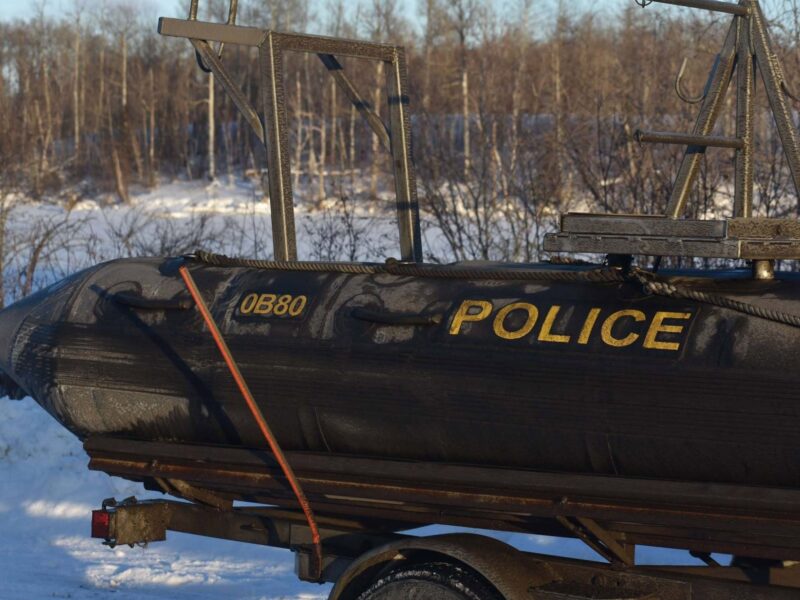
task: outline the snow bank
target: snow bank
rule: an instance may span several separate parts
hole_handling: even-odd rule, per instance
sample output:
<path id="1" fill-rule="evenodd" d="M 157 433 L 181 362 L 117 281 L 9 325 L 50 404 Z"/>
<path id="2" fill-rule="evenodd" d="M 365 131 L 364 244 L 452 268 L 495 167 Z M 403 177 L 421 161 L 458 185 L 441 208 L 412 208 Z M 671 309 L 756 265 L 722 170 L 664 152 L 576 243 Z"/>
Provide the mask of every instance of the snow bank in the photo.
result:
<path id="1" fill-rule="evenodd" d="M 90 513 L 106 497 L 155 497 L 136 484 L 87 470 L 88 459 L 78 440 L 59 425 L 31 399 L 16 402 L 0 398 L 0 572 L 3 580 L 0 596 L 3 600 L 27 600 L 43 598 L 69 598 L 77 600 L 104 598 L 112 591 L 116 600 L 137 600 L 145 598 L 202 599 L 235 598 L 239 600 L 319 600 L 327 598 L 329 587 L 299 583 L 293 572 L 293 555 L 287 551 L 170 533 L 168 541 L 143 548 L 109 548 L 89 537 Z"/>

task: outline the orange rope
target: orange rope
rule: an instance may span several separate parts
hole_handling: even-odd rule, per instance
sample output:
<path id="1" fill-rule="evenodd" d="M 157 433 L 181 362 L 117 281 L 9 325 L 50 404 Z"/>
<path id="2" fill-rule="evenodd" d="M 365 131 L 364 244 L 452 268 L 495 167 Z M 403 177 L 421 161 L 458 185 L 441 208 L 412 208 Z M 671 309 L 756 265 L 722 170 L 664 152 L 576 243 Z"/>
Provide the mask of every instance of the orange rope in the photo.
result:
<path id="1" fill-rule="evenodd" d="M 230 350 L 200 293 L 194 280 L 186 266 L 179 267 L 179 272 L 196 304 L 211 334 L 253 416 L 292 489 L 303 511 L 309 526 L 314 547 L 314 559 L 316 563 L 313 570 L 317 578 L 321 577 L 322 565 L 322 551 L 321 540 L 315 517 L 309 502 L 295 474 L 270 428 L 264 415 L 256 403 L 250 390 L 234 359 Z"/>

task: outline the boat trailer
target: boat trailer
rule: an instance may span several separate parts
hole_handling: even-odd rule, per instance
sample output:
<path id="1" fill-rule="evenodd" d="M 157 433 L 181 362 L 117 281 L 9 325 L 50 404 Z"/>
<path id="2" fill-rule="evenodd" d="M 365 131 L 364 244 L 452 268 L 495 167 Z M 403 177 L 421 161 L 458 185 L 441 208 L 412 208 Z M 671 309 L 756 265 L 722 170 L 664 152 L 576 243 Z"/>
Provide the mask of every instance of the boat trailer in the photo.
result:
<path id="1" fill-rule="evenodd" d="M 164 541 L 170 531 L 288 549 L 295 553 L 297 575 L 305 581 L 336 583 L 330 600 L 363 600 L 402 597 L 371 592 L 373 583 L 388 574 L 416 569 L 465 574 L 482 590 L 481 600 L 787 600 L 800 598 L 800 564 L 784 560 L 788 556 L 800 558 L 800 537 L 791 507 L 799 506 L 790 489 L 781 501 L 787 508 L 786 519 L 758 513 L 759 498 L 738 490 L 719 491 L 732 506 L 729 513 L 707 514 L 691 504 L 692 490 L 670 482 L 653 482 L 650 490 L 621 489 L 618 482 L 593 479 L 591 489 L 605 486 L 605 495 L 589 499 L 555 495 L 544 474 L 505 473 L 503 483 L 492 489 L 491 474 L 478 469 L 469 477 L 476 490 L 448 487 L 447 472 L 426 483 L 420 472 L 424 465 L 398 465 L 391 491 L 361 480 L 349 484 L 375 493 L 373 500 L 353 498 L 348 506 L 347 483 L 333 474 L 328 481 L 318 465 L 304 470 L 303 457 L 286 454 L 317 513 L 312 520 L 307 512 L 291 509 L 306 495 L 294 489 L 292 470 L 271 468 L 268 459 L 256 457 L 253 473 L 227 473 L 203 460 L 200 471 L 182 457 L 144 464 L 102 440 L 86 440 L 92 469 L 145 481 L 149 486 L 187 501 L 106 500 L 92 516 L 92 535 L 111 547 Z M 733 23 L 708 84 L 694 133 L 688 135 L 641 131 L 636 136 L 641 143 L 686 144 L 687 150 L 667 213 L 658 217 L 566 215 L 559 234 L 548 237 L 546 248 L 555 252 L 600 252 L 613 255 L 697 256 L 752 259 L 756 277 L 771 278 L 774 260 L 800 257 L 800 229 L 797 224 L 752 218 L 752 138 L 754 67 L 762 74 L 795 183 L 800 179 L 798 140 L 785 97 L 788 93 L 758 1 L 650 0 L 733 15 Z M 231 0 L 228 24 L 198 22 L 198 0 L 192 0 L 189 19 L 160 19 L 159 33 L 191 40 L 202 68 L 215 74 L 266 148 L 276 261 L 296 260 L 296 251 L 282 65 L 283 52 L 313 53 L 318 57 L 391 154 L 395 176 L 402 262 L 421 262 L 418 206 L 411 157 L 405 57 L 402 47 L 266 31 L 236 25 L 237 0 Z M 486 529 L 524 532 L 531 518 L 552 522 L 553 534 L 568 532 L 595 550 L 605 563 L 558 558 L 520 551 L 493 538 L 472 533 L 418 537 L 406 532 L 429 523 L 469 524 Z M 736 150 L 737 177 L 733 220 L 715 222 L 680 219 L 703 152 L 711 146 Z M 388 126 L 365 101 L 347 77 L 336 55 L 383 61 L 387 66 Z M 256 110 L 234 82 L 220 60 L 225 43 L 257 48 L 262 66 L 262 111 Z M 269 487 L 278 507 L 235 507 L 232 500 L 202 487 L 202 477 L 236 477 L 240 485 L 244 476 L 252 478 L 253 490 Z M 698 567 L 637 566 L 634 549 L 639 544 L 694 548 L 692 555 L 706 564 Z M 737 67 L 739 132 L 735 139 L 710 135 Z M 744 556 L 752 545 L 760 545 L 760 557 L 774 547 L 775 559 L 735 559 L 730 567 L 717 564 L 711 551 Z M 430 595 L 435 586 L 419 588 L 428 597 L 465 598 L 461 595 Z M 778 229 L 790 233 L 776 242 L 767 240 Z M 344 471 L 368 474 L 369 463 L 360 470 L 351 465 Z M 728 547 L 714 539 L 714 532 L 724 532 Z M 581 477 L 561 477 L 559 485 L 569 480 L 579 487 Z M 337 513 L 324 504 L 336 494 Z M 636 511 L 639 521 L 625 520 Z"/>

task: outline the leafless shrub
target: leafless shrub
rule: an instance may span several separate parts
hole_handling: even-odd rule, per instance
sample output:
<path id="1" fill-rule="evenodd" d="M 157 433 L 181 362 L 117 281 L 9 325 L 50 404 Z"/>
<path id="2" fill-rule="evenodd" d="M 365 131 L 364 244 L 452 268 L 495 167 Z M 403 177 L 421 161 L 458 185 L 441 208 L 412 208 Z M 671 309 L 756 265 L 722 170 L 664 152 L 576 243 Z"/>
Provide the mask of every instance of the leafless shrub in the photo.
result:
<path id="1" fill-rule="evenodd" d="M 253 186 L 246 219 L 230 218 L 225 219 L 225 235 L 223 252 L 231 255 L 253 257 L 267 259 L 272 258 L 272 249 L 271 242 L 272 236 L 270 219 L 260 214 L 257 208 L 264 201 L 262 189 L 258 186 Z"/>
<path id="2" fill-rule="evenodd" d="M 386 228 L 388 219 L 383 220 L 370 217 L 361 217 L 356 214 L 353 200 L 349 196 L 341 194 L 333 207 L 325 207 L 312 218 L 305 219 L 303 223 L 303 231 L 306 236 L 311 260 L 318 261 L 355 261 L 372 259 L 385 256 L 387 249 L 383 242 L 384 236 L 375 235 L 377 229 Z"/>
<path id="3" fill-rule="evenodd" d="M 0 250 L 2 254 L 2 301 L 14 301 L 58 280 L 84 265 L 76 256 L 82 247 L 80 232 L 85 228 L 88 221 L 87 217 L 75 218 L 72 211 L 55 210 L 53 215 L 37 215 L 34 219 L 24 206 L 6 201 L 0 202 Z"/>
<path id="4" fill-rule="evenodd" d="M 167 217 L 146 207 L 137 207 L 123 212 L 119 219 L 110 218 L 114 215 L 103 214 L 110 240 L 120 257 L 145 256 L 175 256 L 189 253 L 199 248 L 203 248 L 212 251 L 220 251 L 225 247 L 226 233 L 224 225 L 215 221 L 213 214 L 207 212 L 191 211 L 186 218 Z"/>
<path id="5" fill-rule="evenodd" d="M 445 241 L 444 247 L 434 242 L 428 245 L 428 259 L 438 262 L 452 260 L 488 260 L 530 262 L 538 259 L 541 238 L 553 225 L 558 197 L 559 175 L 553 167 L 552 155 L 542 144 L 521 142 L 526 132 L 515 128 L 498 134 L 499 124 L 494 116 L 484 115 L 478 125 L 478 143 L 473 147 L 469 164 L 465 170 L 456 150 L 445 144 L 428 144 L 425 149 L 425 160 L 420 162 L 421 205 L 427 218 L 427 230 Z"/>

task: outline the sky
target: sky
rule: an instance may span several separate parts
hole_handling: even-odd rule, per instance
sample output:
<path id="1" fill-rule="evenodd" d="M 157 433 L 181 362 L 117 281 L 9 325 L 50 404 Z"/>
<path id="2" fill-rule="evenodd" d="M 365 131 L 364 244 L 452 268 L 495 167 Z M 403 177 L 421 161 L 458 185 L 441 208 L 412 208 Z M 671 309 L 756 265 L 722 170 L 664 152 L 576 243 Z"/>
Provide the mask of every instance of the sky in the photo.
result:
<path id="1" fill-rule="evenodd" d="M 41 0 L 0 0 L 0 20 L 10 20 L 29 17 L 36 13 L 37 6 L 41 4 Z M 172 0 L 150 0 L 150 3 L 156 7 L 159 16 L 178 16 L 188 10 L 188 1 Z M 46 15 L 57 16 L 61 10 L 66 10 L 66 7 L 71 6 L 72 2 L 60 0 L 44 0 Z M 90 5 L 101 0 L 86 0 L 87 5 Z"/>
<path id="2" fill-rule="evenodd" d="M 540 23 L 550 23 L 560 3 L 572 13 L 582 13 L 589 12 L 605 17 L 617 15 L 622 8 L 634 5 L 635 0 L 532 0 L 532 7 L 534 18 L 538 18 Z M 29 17 L 37 14 L 40 6 L 44 5 L 45 15 L 57 19 L 62 15 L 67 17 L 72 13 L 75 2 L 83 2 L 87 8 L 91 8 L 108 0 L 0 0 L 0 22 Z M 154 23 L 160 16 L 185 18 L 187 13 L 190 0 L 129 0 L 146 6 L 142 10 L 152 14 Z M 423 19 L 419 7 L 424 0 L 397 0 L 399 9 L 419 33 L 423 26 Z M 312 10 L 311 19 L 318 22 L 324 21 L 325 7 L 337 0 L 311 0 Z M 513 13 L 520 0 L 483 0 L 501 9 L 507 16 Z M 693 10 L 662 4 L 648 9 L 662 14 Z M 344 0 L 346 8 L 355 7 L 358 3 L 369 5 L 372 0 Z M 767 13 L 768 18 L 771 17 L 772 0 L 763 0 L 762 5 Z M 200 0 L 201 14 L 210 0 Z M 323 33 L 312 26 L 308 33 Z M 259 23 L 240 23 L 244 25 L 259 26 Z"/>
<path id="3" fill-rule="evenodd" d="M 32 16 L 36 11 L 42 0 L 0 0 L 0 20 L 10 20 Z M 184 16 L 188 8 L 189 0 L 148 0 L 150 4 L 154 6 L 157 16 Z M 610 8 L 620 3 L 630 2 L 634 0 L 570 0 L 570 4 L 575 6 L 577 10 L 584 10 L 591 7 L 596 10 L 599 3 Z M 413 21 L 419 20 L 418 0 L 398 0 L 404 14 Z M 71 0 L 44 0 L 46 14 L 57 16 L 61 10 L 72 5 Z M 557 0 L 541 0 L 542 4 L 554 5 Z M 85 0 L 88 5 L 102 0 Z M 317 0 L 318 4 L 325 5 L 327 0 Z M 499 0 L 504 4 L 512 0 Z M 201 0 L 201 6 L 206 2 Z"/>

